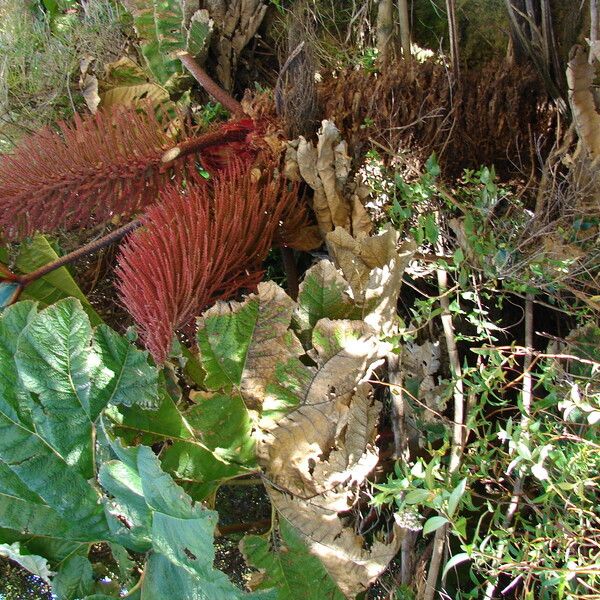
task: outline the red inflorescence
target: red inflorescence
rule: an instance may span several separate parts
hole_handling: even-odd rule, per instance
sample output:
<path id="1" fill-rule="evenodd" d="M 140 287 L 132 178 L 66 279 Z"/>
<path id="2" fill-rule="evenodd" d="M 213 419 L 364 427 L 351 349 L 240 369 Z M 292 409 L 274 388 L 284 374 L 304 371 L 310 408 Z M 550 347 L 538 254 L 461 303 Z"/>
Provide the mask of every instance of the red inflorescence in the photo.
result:
<path id="1" fill-rule="evenodd" d="M 219 298 L 230 297 L 238 290 L 255 286 L 262 274 L 260 265 L 266 257 L 285 214 L 297 206 L 297 189 L 288 187 L 283 179 L 258 178 L 239 161 L 223 169 L 214 180 L 203 185 L 190 185 L 183 191 L 173 185 L 162 192 L 160 202 L 150 208 L 142 218 L 142 227 L 130 235 L 123 246 L 118 263 L 118 285 L 123 303 L 136 321 L 141 339 L 159 364 L 168 357 L 174 332 L 189 323 L 204 308 Z"/>
<path id="2" fill-rule="evenodd" d="M 86 227 L 94 223 L 106 222 L 117 217 L 130 216 L 155 203 L 161 188 L 168 183 L 194 182 L 201 180 L 197 165 L 202 162 L 202 154 L 206 152 L 206 168 L 223 168 L 223 162 L 216 164 L 211 152 L 212 146 L 220 146 L 225 153 L 228 144 L 233 144 L 236 154 L 244 154 L 236 145 L 243 144 L 254 127 L 251 120 L 226 123 L 203 135 L 195 136 L 188 124 L 183 126 L 177 144 L 171 139 L 151 109 L 144 111 L 120 108 L 99 113 L 86 119 L 76 115 L 73 124 L 62 123 L 58 132 L 48 128 L 23 140 L 13 155 L 5 155 L 0 161 L 0 195 L 3 205 L 0 211 L 0 227 L 7 238 L 17 240 L 38 231 L 46 232 L 62 228 Z M 168 163 L 164 163 L 165 152 L 176 147 L 180 149 Z"/>

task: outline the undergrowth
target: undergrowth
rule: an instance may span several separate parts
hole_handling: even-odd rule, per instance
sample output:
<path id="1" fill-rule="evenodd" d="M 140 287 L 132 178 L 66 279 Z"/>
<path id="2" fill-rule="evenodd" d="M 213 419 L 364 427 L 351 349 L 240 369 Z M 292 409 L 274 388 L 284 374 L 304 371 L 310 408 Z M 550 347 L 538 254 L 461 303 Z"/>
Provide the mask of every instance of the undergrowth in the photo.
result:
<path id="1" fill-rule="evenodd" d="M 69 118 L 85 106 L 79 87 L 80 60 L 87 57 L 95 61 L 100 72 L 103 65 L 119 57 L 128 41 L 122 7 L 112 0 L 96 0 L 73 7 L 75 13 L 64 15 L 67 19 L 53 21 L 38 2 L 24 2 L 20 0 L 6 0 L 0 10 L 1 24 L 0 35 L 0 151 L 5 152 L 14 146 L 20 137 L 62 119 Z"/>

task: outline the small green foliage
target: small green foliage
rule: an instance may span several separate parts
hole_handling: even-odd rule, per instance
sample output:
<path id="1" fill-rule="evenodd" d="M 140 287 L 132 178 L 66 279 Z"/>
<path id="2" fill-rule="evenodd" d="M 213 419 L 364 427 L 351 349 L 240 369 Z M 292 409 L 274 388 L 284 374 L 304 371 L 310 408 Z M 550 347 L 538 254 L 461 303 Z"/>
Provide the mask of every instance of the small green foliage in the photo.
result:
<path id="1" fill-rule="evenodd" d="M 529 578 L 519 583 L 521 598 L 584 598 L 587 590 L 597 588 L 600 580 L 594 565 L 599 532 L 595 502 L 599 464 L 594 452 L 600 415 L 600 367 L 597 350 L 600 336 L 593 323 L 575 330 L 563 343 L 567 345 L 533 361 L 534 400 L 527 419 L 523 420 L 524 406 L 519 375 L 522 369 L 518 347 L 503 346 L 506 335 L 496 317 L 516 294 L 556 295 L 578 261 L 578 250 L 554 253 L 540 242 L 533 248 L 525 242 L 531 217 L 511 189 L 498 183 L 493 168 L 466 171 L 451 187 L 442 181 L 438 162 L 431 156 L 420 177 L 408 180 L 380 164 L 374 193 L 386 192 L 388 218 L 400 232 L 417 240 L 422 254 L 437 254 L 429 264 L 432 270 L 442 269 L 449 275 L 448 306 L 456 342 L 463 342 L 461 384 L 469 404 L 466 426 L 469 433 L 458 470 L 449 470 L 450 430 L 431 409 L 430 400 L 422 389 L 422 376 L 411 372 L 404 375 L 404 395 L 426 456 L 407 464 L 399 462 L 387 482 L 375 485 L 374 506 L 394 506 L 397 523 L 431 537 L 443 525 L 450 531 L 451 557 L 441 569 L 448 578 L 447 591 L 454 599 L 479 598 L 483 587 L 496 581 L 500 572 L 516 581 L 526 567 Z M 422 296 L 408 306 L 406 323 L 397 337 L 405 343 L 404 352 L 417 352 L 416 342 L 443 312 L 437 295 Z M 507 522 L 507 509 L 516 477 L 526 483 L 516 511 Z M 450 399 L 457 383 L 456 377 L 445 380 L 438 374 L 438 395 Z M 581 246 L 572 230 L 560 232 L 559 243 Z M 586 311 L 569 308 L 580 324 L 586 321 Z M 568 364 L 563 355 L 575 357 Z M 372 165 L 374 154 L 366 159 Z"/>
<path id="2" fill-rule="evenodd" d="M 368 47 L 363 50 L 362 54 L 358 56 L 357 61 L 358 66 L 368 73 L 374 73 L 378 72 L 377 60 L 378 58 L 378 52 L 377 48 L 373 47 Z"/>

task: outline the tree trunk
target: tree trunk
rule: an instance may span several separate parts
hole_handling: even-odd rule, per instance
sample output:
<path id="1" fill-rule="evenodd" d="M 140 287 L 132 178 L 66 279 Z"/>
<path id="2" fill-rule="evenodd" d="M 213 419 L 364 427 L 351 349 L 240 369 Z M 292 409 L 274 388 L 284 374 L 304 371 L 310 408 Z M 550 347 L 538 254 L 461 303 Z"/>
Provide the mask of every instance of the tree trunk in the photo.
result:
<path id="1" fill-rule="evenodd" d="M 452 67 L 456 78 L 460 77 L 459 52 L 458 30 L 457 26 L 455 0 L 446 0 L 446 6 L 449 31 L 450 53 Z"/>
<path id="2" fill-rule="evenodd" d="M 403 56 L 404 60 L 409 60 L 411 57 L 411 37 L 409 17 L 408 4 L 408 0 L 398 0 L 398 5 L 400 28 L 400 33 Z"/>
<path id="3" fill-rule="evenodd" d="M 593 42 L 598 40 L 598 36 L 599 24 L 598 20 L 599 16 L 598 11 L 598 0 L 590 0 L 590 41 Z"/>
<path id="4" fill-rule="evenodd" d="M 382 65 L 386 65 L 390 60 L 393 50 L 393 30 L 394 26 L 393 15 L 393 0 L 379 0 L 377 16 L 377 47 L 379 56 L 379 60 Z"/>
<path id="5" fill-rule="evenodd" d="M 514 36 L 515 48 L 520 47 L 533 63 L 544 81 L 548 93 L 555 101 L 559 110 L 564 114 L 567 109 L 565 94 L 564 77 L 557 51 L 552 21 L 551 9 L 548 0 L 542 0 L 538 3 L 539 13 L 535 5 L 529 0 L 523 5 L 522 0 L 505 0 L 511 26 L 511 32 Z"/>

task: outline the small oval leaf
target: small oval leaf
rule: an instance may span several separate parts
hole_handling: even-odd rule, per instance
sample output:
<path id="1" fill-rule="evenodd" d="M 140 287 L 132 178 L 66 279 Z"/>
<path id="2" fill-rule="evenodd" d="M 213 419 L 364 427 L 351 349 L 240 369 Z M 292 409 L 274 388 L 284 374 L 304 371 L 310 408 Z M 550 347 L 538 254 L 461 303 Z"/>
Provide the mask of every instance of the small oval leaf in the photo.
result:
<path id="1" fill-rule="evenodd" d="M 453 556 L 446 564 L 443 569 L 442 578 L 445 577 L 449 570 L 461 563 L 471 559 L 467 553 L 460 553 Z"/>
<path id="2" fill-rule="evenodd" d="M 433 516 L 426 521 L 423 528 L 423 535 L 426 535 L 436 530 L 444 525 L 448 523 L 448 519 L 444 517 L 440 516 Z"/>

